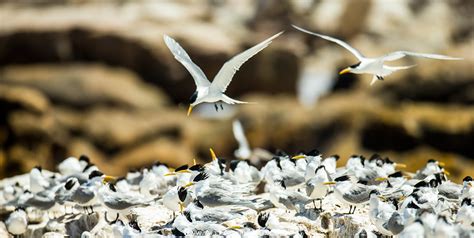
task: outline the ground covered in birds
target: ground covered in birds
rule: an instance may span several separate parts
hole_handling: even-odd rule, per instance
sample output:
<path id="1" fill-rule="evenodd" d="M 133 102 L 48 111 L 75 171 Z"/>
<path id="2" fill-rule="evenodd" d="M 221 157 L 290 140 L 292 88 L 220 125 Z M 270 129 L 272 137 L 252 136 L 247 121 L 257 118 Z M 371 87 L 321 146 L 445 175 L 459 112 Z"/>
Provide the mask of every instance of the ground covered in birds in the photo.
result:
<path id="1" fill-rule="evenodd" d="M 425 167 L 414 173 L 408 173 L 401 170 L 406 165 L 396 163 L 385 157 L 375 154 L 368 159 L 360 155 L 351 156 L 344 167 L 336 167 L 339 156 L 323 156 L 317 150 L 293 155 L 280 152 L 262 166 L 257 168 L 245 160 L 226 161 L 217 157 L 211 149 L 212 161 L 206 164 L 194 164 L 171 168 L 159 162 L 139 170 L 130 171 L 122 177 L 107 176 L 85 156 L 68 158 L 58 165 L 58 171 L 46 171 L 36 166 L 29 173 L 5 179 L 0 182 L 1 191 L 0 198 L 1 210 L 0 237 L 21 235 L 28 237 L 116 237 L 205 236 L 216 235 L 236 237 L 291 236 L 296 237 L 374 237 L 386 236 L 413 237 L 472 237 L 474 233 L 473 180 L 468 175 L 461 184 L 453 183 L 441 164 L 435 160 L 428 160 Z"/>

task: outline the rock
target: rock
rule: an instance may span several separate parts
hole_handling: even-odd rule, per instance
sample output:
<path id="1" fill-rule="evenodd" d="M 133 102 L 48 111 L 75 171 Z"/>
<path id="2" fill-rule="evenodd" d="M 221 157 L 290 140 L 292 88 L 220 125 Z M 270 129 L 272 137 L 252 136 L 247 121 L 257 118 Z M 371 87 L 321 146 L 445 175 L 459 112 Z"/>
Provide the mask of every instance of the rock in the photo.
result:
<path id="1" fill-rule="evenodd" d="M 0 83 L 26 86 L 37 89 L 53 101 L 80 108 L 99 105 L 122 106 L 134 108 L 157 108 L 167 103 L 166 98 L 160 90 L 139 80 L 137 76 L 131 72 L 124 69 L 106 67 L 101 65 L 94 64 L 90 65 L 76 64 L 70 65 L 60 65 L 11 66 L 4 69 L 0 72 Z"/>
<path id="2" fill-rule="evenodd" d="M 17 109 L 25 109 L 31 111 L 35 113 L 44 113 L 48 109 L 50 105 L 49 101 L 42 93 L 28 87 L 12 86 L 0 84 L 0 111 L 2 115 L 6 115 L 9 111 Z"/>

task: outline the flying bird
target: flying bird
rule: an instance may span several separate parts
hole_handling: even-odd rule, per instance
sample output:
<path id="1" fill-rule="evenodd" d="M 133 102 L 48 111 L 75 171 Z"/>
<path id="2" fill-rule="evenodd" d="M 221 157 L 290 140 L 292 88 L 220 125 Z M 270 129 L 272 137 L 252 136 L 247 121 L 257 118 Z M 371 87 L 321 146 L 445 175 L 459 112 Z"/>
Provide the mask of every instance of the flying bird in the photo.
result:
<path id="1" fill-rule="evenodd" d="M 274 39 L 283 33 L 283 31 L 276 34 L 262 42 L 243 52 L 235 56 L 225 63 L 214 78 L 212 83 L 209 81 L 204 73 L 191 59 L 184 49 L 172 38 L 167 35 L 164 35 L 164 42 L 173 54 L 176 60 L 178 60 L 189 72 L 193 78 L 196 85 L 196 90 L 190 98 L 189 103 L 190 103 L 187 114 L 189 116 L 192 110 L 196 105 L 207 102 L 208 103 L 216 103 L 220 101 L 229 104 L 243 104 L 248 102 L 241 101 L 233 99 L 224 94 L 234 75 L 246 61 L 268 46 L 272 41 Z M 217 112 L 218 109 L 217 104 L 214 104 Z M 222 104 L 219 106 L 223 109 Z"/>
<path id="2" fill-rule="evenodd" d="M 309 31 L 294 25 L 291 25 L 296 29 L 309 34 L 317 36 L 324 39 L 335 43 L 343 47 L 352 53 L 359 61 L 359 62 L 344 69 L 339 72 L 339 74 L 351 73 L 360 74 L 372 74 L 373 76 L 372 80 L 370 85 L 373 85 L 376 81 L 385 79 L 383 78 L 389 75 L 396 71 L 401 70 L 412 68 L 417 65 L 401 66 L 390 66 L 383 64 L 387 61 L 394 61 L 402 58 L 406 56 L 409 56 L 426 58 L 442 60 L 462 60 L 462 58 L 457 58 L 443 55 L 435 54 L 418 53 L 414 52 L 406 51 L 398 51 L 392 52 L 383 56 L 372 58 L 366 57 L 359 51 L 351 46 L 347 43 L 339 39 Z"/>

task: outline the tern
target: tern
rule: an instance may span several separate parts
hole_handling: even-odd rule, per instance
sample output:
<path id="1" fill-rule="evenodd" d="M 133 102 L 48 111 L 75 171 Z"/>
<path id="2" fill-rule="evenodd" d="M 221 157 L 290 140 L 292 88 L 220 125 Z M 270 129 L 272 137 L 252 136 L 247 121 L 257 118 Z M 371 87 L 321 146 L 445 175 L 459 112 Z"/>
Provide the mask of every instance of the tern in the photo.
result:
<path id="1" fill-rule="evenodd" d="M 406 56 L 409 56 L 425 58 L 443 60 L 462 60 L 462 58 L 457 58 L 444 55 L 434 54 L 419 53 L 407 51 L 398 51 L 392 52 L 383 56 L 377 57 L 372 58 L 366 57 L 359 51 L 351 46 L 347 43 L 339 39 L 309 31 L 294 25 L 291 25 L 295 28 L 301 31 L 311 35 L 317 36 L 324 39 L 335 43 L 343 47 L 352 53 L 359 61 L 359 62 L 340 71 L 339 74 L 351 73 L 360 74 L 372 74 L 373 76 L 372 80 L 370 85 L 373 85 L 376 81 L 385 79 L 383 78 L 389 75 L 395 72 L 395 71 L 408 69 L 413 67 L 417 65 L 401 66 L 390 66 L 383 64 L 387 61 L 394 61 L 402 58 Z"/>
<path id="2" fill-rule="evenodd" d="M 19 207 L 15 209 L 15 211 L 10 214 L 8 218 L 5 222 L 6 227 L 9 233 L 10 233 L 15 236 L 19 236 L 23 234 L 27 231 L 28 220 L 27 219 L 27 215 L 23 207 Z"/>
<path id="3" fill-rule="evenodd" d="M 284 33 L 282 31 L 249 49 L 235 56 L 225 63 L 215 77 L 212 84 L 207 78 L 203 71 L 194 63 L 184 49 L 172 38 L 167 35 L 164 35 L 164 39 L 165 43 L 172 53 L 177 61 L 179 61 L 189 72 L 193 78 L 197 88 L 190 98 L 190 105 L 187 114 L 189 116 L 193 108 L 197 105 L 205 102 L 210 103 L 215 103 L 221 101 L 228 104 L 244 104 L 249 102 L 240 101 L 233 99 L 224 94 L 234 75 L 246 61 L 268 46 L 272 41 L 274 39 Z M 215 104 L 216 112 L 218 109 L 217 104 Z M 221 109 L 223 109 L 222 104 L 221 105 Z"/>

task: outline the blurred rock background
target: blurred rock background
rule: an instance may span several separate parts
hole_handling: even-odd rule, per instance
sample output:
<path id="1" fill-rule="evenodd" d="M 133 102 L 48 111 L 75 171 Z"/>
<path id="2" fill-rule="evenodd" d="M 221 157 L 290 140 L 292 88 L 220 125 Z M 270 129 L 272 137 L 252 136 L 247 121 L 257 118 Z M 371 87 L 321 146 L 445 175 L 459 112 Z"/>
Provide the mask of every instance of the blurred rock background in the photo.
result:
<path id="1" fill-rule="evenodd" d="M 116 174 L 160 160 L 173 166 L 209 158 L 208 149 L 212 146 L 219 155 L 231 160 L 237 144 L 233 138 L 231 123 L 233 118 L 240 118 L 252 146 L 275 152 L 278 148 L 290 153 L 316 148 L 328 155 L 338 153 L 345 159 L 353 153 L 368 155 L 378 153 L 408 164 L 413 172 L 431 158 L 442 160 L 456 181 L 474 171 L 474 2 L 469 0 L 386 0 L 303 0 L 299 1 L 253 0 L 88 1 L 84 0 L 8 0 L 0 2 L 0 176 L 5 177 L 27 171 L 33 166 L 39 164 L 50 169 L 65 157 L 86 154 L 107 173 Z M 172 56 L 161 38 L 165 33 L 176 39 L 211 79 L 228 58 L 281 30 L 287 31 L 263 51 L 245 64 L 236 75 L 228 90 L 232 97 L 259 103 L 232 108 L 228 107 L 220 115 L 201 107 L 190 119 L 186 117 L 187 99 L 195 91 L 191 76 Z M 294 30 L 291 24 L 345 39 L 370 57 L 401 49 L 463 57 L 464 61 L 442 61 L 419 59 L 406 59 L 399 64 L 418 64 L 414 69 L 396 73 L 369 88 L 370 75 L 336 75 L 339 70 L 357 61 L 350 53 L 336 45 Z"/>

